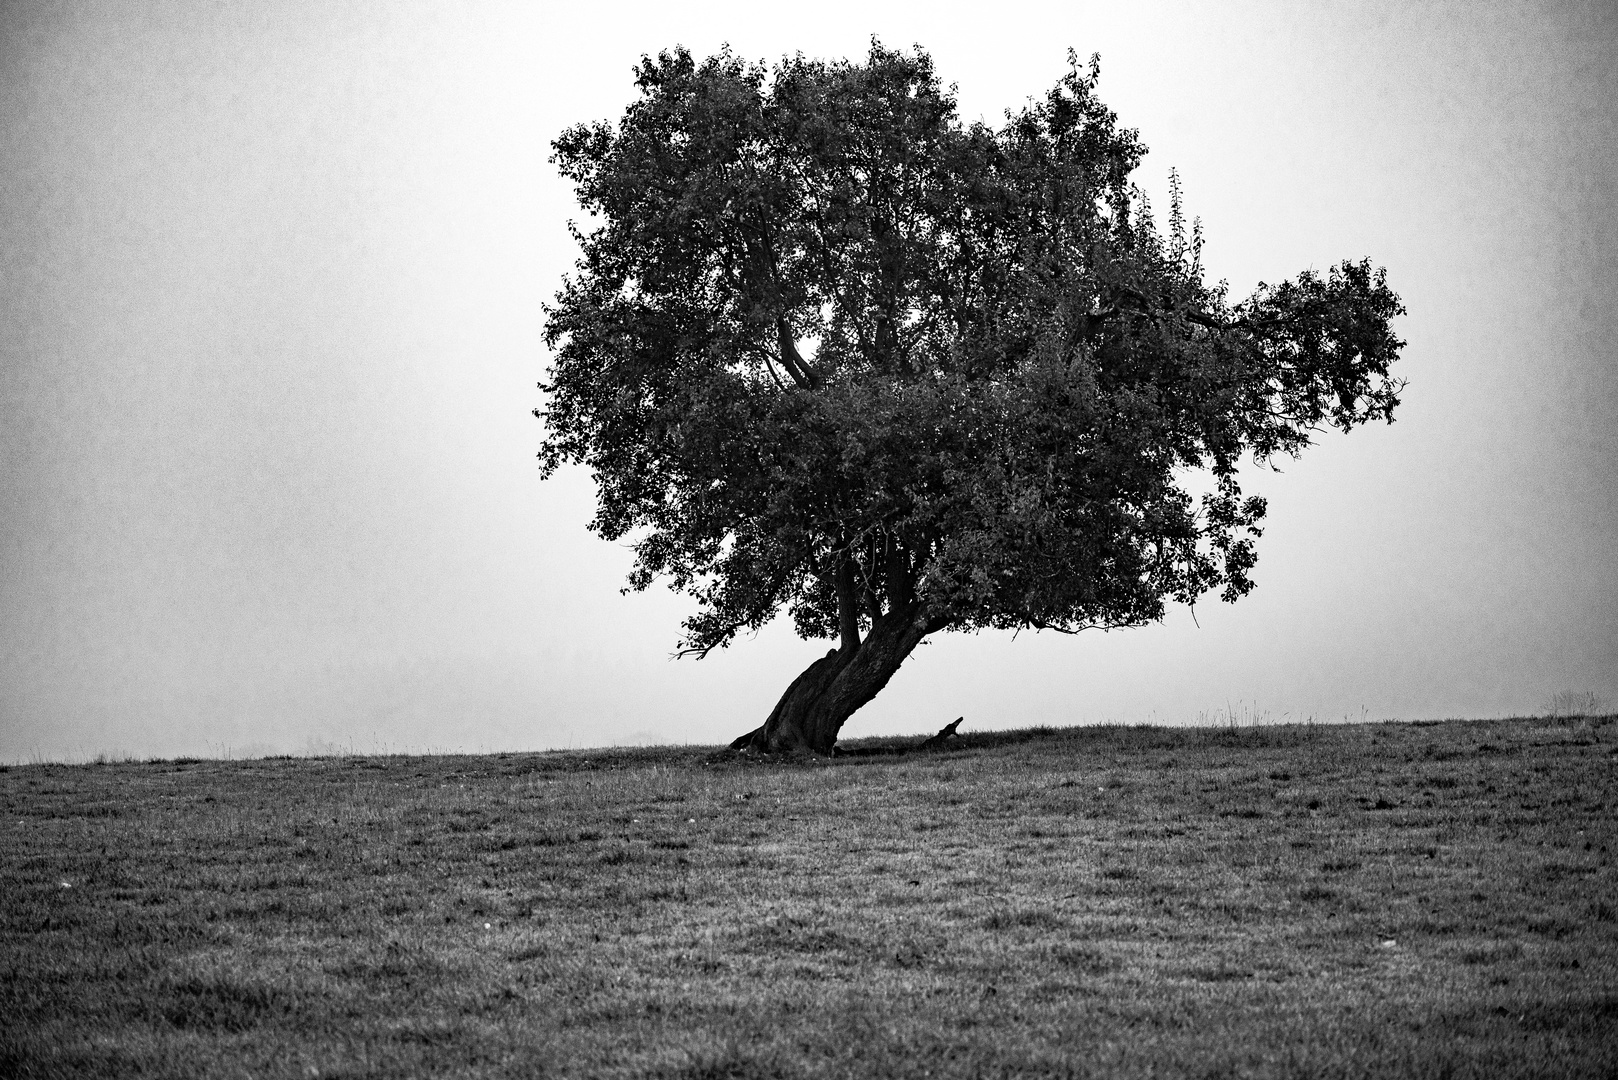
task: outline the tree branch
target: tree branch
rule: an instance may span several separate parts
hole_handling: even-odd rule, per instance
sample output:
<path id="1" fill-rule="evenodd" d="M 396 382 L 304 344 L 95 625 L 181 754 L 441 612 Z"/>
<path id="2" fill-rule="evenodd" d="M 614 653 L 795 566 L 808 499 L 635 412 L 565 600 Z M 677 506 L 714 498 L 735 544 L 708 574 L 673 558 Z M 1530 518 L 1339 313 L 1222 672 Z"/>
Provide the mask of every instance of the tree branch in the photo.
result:
<path id="1" fill-rule="evenodd" d="M 1073 627 L 1066 627 L 1050 623 L 1040 619 L 1029 618 L 1025 621 L 1037 630 L 1049 630 L 1068 635 L 1075 635 L 1085 630 L 1099 629 L 1104 630 L 1136 628 L 1144 623 L 1127 621 L 1086 623 Z"/>
<path id="2" fill-rule="evenodd" d="M 778 374 L 776 373 L 774 360 L 767 350 L 760 349 L 760 353 L 763 357 L 767 373 L 778 388 L 784 392 L 787 389 Z"/>
<path id="3" fill-rule="evenodd" d="M 957 735 L 957 729 L 964 719 L 963 715 L 951 722 L 934 735 L 912 749 L 916 751 L 923 751 L 935 749 L 942 746 L 951 738 Z"/>
<path id="4" fill-rule="evenodd" d="M 818 383 L 813 371 L 803 359 L 797 349 L 789 324 L 784 316 L 777 316 L 778 341 L 781 363 L 799 387 L 812 390 Z"/>
<path id="5" fill-rule="evenodd" d="M 846 552 L 841 552 L 836 578 L 839 624 L 842 651 L 851 651 L 859 648 L 860 642 L 858 627 L 859 614 L 854 561 Z"/>
<path id="6" fill-rule="evenodd" d="M 901 546 L 896 542 L 890 541 L 885 552 L 885 574 L 888 586 L 890 607 L 894 608 L 907 606 L 914 600 L 914 583 Z"/>

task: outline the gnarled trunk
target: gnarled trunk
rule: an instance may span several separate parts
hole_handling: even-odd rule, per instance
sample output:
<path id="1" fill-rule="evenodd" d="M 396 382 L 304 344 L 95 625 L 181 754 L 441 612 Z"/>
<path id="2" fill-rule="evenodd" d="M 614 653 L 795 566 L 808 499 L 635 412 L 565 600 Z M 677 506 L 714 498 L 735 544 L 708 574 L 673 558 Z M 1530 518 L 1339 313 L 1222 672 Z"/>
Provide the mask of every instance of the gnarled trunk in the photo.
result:
<path id="1" fill-rule="evenodd" d="M 732 748 L 771 752 L 807 751 L 829 755 L 845 720 L 879 693 L 907 657 L 928 634 L 940 628 L 927 624 L 920 604 L 910 604 L 876 618 L 863 642 L 845 629 L 842 647 L 830 651 L 795 678 L 762 726 L 732 742 Z"/>

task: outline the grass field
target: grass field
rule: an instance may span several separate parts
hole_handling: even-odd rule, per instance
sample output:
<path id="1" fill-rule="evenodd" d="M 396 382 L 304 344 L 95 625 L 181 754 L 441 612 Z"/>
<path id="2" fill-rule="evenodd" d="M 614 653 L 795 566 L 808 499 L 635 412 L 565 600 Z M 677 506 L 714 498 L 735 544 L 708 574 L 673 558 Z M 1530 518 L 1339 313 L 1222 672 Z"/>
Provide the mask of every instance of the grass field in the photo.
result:
<path id="1" fill-rule="evenodd" d="M 0 1075 L 829 1077 L 1194 1076 L 1618 1076 L 1618 728 L 1609 719 L 1206 729 L 1093 728 L 964 736 L 947 751 L 894 757 L 872 742 L 830 761 L 757 762 L 706 749 L 17 766 L 0 773 Z"/>

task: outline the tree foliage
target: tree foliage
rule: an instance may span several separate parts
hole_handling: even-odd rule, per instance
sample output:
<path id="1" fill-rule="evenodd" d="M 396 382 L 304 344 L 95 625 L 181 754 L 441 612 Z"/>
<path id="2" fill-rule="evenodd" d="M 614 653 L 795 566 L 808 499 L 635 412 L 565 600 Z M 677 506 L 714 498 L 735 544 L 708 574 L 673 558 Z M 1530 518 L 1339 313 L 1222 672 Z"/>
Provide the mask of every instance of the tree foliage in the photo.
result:
<path id="1" fill-rule="evenodd" d="M 618 122 L 574 126 L 554 141 L 555 160 L 593 220 L 575 233 L 582 257 L 546 315 L 551 352 L 542 469 L 584 462 L 600 489 L 594 531 L 635 546 L 634 589 L 664 578 L 699 601 L 680 646 L 703 654 L 788 608 L 801 635 L 857 645 L 885 617 L 901 615 L 918 633 L 986 627 L 1126 627 L 1161 619 L 1166 601 L 1191 602 L 1213 589 L 1231 601 L 1249 591 L 1264 502 L 1239 490 L 1239 463 L 1299 453 L 1316 430 L 1391 418 L 1401 385 L 1388 374 L 1402 344 L 1389 327 L 1402 305 L 1366 260 L 1302 274 L 1236 302 L 1203 278 L 1200 225 L 1185 223 L 1176 179 L 1166 231 L 1130 178 L 1146 149 L 1098 98 L 1095 57 L 997 127 L 963 123 L 924 51 L 892 52 L 874 43 L 863 63 L 788 58 L 771 71 L 724 52 L 700 62 L 682 48 L 642 60 L 634 75 L 638 95 Z"/>

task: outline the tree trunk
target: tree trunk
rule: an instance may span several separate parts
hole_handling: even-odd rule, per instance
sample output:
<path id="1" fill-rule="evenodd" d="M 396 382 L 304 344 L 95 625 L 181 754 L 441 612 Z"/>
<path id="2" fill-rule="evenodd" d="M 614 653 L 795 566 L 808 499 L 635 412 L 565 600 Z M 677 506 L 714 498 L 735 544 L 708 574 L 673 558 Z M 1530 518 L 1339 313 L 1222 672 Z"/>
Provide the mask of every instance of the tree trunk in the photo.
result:
<path id="1" fill-rule="evenodd" d="M 762 726 L 732 742 L 732 748 L 775 753 L 805 750 L 823 755 L 830 754 L 844 721 L 875 696 L 927 634 L 941 628 L 927 624 L 919 603 L 893 610 L 874 621 L 864 642 L 845 633 L 842 648 L 830 650 L 793 681 Z"/>

